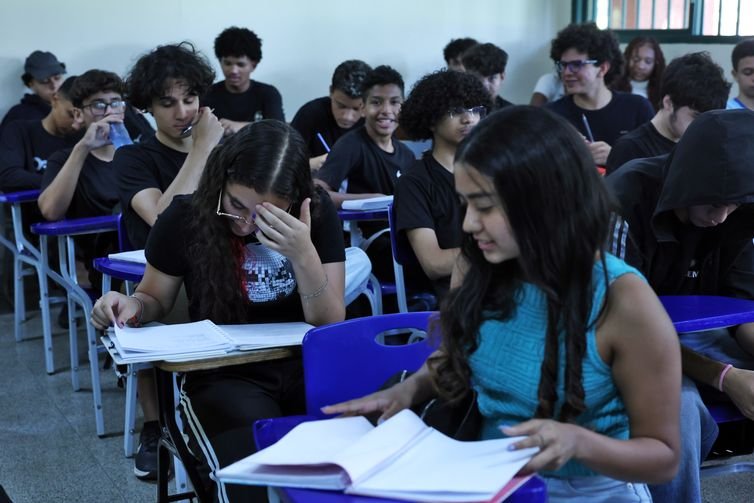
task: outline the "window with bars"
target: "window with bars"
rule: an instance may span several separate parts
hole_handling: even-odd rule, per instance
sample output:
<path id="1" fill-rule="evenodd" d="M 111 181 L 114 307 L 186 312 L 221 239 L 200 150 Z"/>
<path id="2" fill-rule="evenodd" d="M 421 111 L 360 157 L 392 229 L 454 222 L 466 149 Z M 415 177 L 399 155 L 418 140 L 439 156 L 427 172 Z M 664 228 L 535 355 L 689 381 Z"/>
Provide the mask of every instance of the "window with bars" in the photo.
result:
<path id="1" fill-rule="evenodd" d="M 590 20 L 595 21 L 600 28 L 614 29 L 621 39 L 627 39 L 639 34 L 651 34 L 661 41 L 702 41 L 717 42 L 727 39 L 731 40 L 754 35 L 754 0 L 575 0 L 573 7 L 574 20 L 578 22 Z"/>

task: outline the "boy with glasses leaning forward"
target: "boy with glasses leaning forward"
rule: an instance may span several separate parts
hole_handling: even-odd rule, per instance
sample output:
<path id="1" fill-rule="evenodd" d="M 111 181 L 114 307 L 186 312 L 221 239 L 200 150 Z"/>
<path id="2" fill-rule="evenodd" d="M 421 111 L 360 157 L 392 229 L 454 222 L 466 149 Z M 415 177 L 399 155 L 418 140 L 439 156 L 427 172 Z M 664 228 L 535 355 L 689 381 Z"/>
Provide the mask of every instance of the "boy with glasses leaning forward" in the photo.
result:
<path id="1" fill-rule="evenodd" d="M 613 144 L 622 135 L 653 119 L 654 111 L 648 100 L 640 96 L 610 90 L 607 86 L 620 72 L 624 61 L 617 40 L 610 30 L 600 30 L 594 23 L 570 24 L 560 31 L 552 42 L 550 55 L 562 80 L 566 94 L 563 98 L 545 105 L 552 111 L 566 118 L 584 137 L 587 142 L 595 164 L 604 166 Z"/>

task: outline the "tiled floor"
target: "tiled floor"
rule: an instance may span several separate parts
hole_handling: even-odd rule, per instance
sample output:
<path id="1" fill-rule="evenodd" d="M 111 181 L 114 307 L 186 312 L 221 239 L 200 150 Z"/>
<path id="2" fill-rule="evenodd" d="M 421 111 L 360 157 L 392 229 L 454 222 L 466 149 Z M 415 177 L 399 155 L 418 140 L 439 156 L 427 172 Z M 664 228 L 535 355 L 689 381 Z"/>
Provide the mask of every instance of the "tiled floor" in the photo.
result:
<path id="1" fill-rule="evenodd" d="M 138 481 L 132 473 L 132 460 L 123 457 L 123 437 L 124 391 L 117 387 L 113 370 L 101 370 L 106 433 L 105 438 L 97 438 L 95 431 L 86 355 L 82 353 L 82 367 L 79 371 L 84 390 L 73 393 L 70 382 L 67 333 L 57 329 L 54 338 L 56 374 L 49 376 L 44 371 L 41 332 L 38 314 L 25 324 L 26 339 L 18 344 L 13 339 L 13 316 L 0 314 L 0 432 L 0 482 L 14 503 L 67 502 L 148 502 L 156 500 L 156 485 Z M 740 474 L 703 480 L 704 501 L 710 503 L 754 501 L 754 474 Z M 79 347 L 85 350 L 85 337 L 81 334 Z"/>

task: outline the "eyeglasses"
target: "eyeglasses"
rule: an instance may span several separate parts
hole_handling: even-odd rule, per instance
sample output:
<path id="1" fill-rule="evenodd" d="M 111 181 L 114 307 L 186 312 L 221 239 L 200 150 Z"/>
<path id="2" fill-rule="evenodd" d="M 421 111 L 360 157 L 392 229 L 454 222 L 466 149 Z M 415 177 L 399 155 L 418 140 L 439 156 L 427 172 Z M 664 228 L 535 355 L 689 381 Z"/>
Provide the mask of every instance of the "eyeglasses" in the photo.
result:
<path id="1" fill-rule="evenodd" d="M 125 100 L 114 100 L 108 103 L 104 101 L 99 100 L 95 100 L 88 104 L 81 107 L 82 109 L 86 108 L 90 108 L 91 114 L 97 116 L 104 115 L 109 107 L 111 111 L 120 112 L 125 108 L 126 104 Z"/>
<path id="2" fill-rule="evenodd" d="M 223 190 L 221 190 L 219 195 L 216 213 L 219 216 L 225 217 L 245 224 L 250 225 L 255 223 L 242 216 L 221 211 L 222 205 Z M 291 203 L 286 210 L 286 213 L 290 213 L 292 208 L 293 204 Z"/>
<path id="3" fill-rule="evenodd" d="M 485 117 L 487 112 L 486 107 L 482 106 L 477 106 L 472 108 L 456 107 L 448 110 L 448 114 L 451 119 L 464 116 L 466 114 L 470 114 L 473 116 L 477 116 L 481 119 Z"/>
<path id="4" fill-rule="evenodd" d="M 598 61 L 594 59 L 587 60 L 560 61 L 555 61 L 555 65 L 558 72 L 561 73 L 566 69 L 573 73 L 578 73 L 585 65 L 592 64 L 597 64 Z"/>

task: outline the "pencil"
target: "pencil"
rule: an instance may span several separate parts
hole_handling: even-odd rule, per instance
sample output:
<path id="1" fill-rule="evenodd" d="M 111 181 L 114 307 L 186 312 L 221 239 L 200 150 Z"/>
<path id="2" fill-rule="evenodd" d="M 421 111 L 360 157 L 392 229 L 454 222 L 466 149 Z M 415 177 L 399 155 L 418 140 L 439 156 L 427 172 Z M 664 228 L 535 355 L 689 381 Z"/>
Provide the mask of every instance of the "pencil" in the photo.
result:
<path id="1" fill-rule="evenodd" d="M 328 154 L 330 152 L 330 148 L 325 140 L 321 134 L 321 133 L 318 132 L 316 135 L 319 140 L 325 149 Z"/>
<path id="2" fill-rule="evenodd" d="M 581 118 L 586 131 L 588 140 L 593 143 L 594 142 L 594 138 L 587 118 L 585 114 L 582 113 Z"/>

